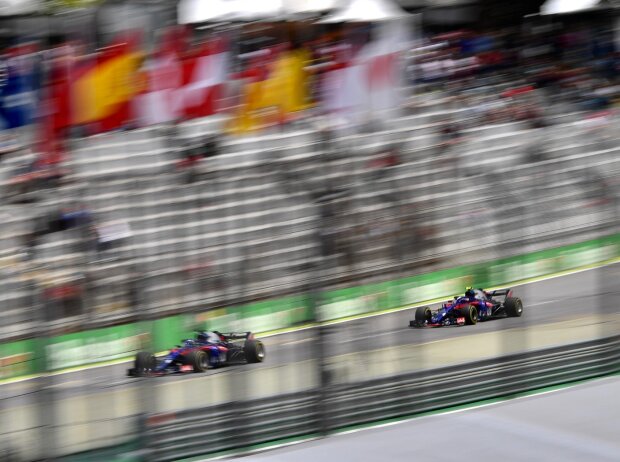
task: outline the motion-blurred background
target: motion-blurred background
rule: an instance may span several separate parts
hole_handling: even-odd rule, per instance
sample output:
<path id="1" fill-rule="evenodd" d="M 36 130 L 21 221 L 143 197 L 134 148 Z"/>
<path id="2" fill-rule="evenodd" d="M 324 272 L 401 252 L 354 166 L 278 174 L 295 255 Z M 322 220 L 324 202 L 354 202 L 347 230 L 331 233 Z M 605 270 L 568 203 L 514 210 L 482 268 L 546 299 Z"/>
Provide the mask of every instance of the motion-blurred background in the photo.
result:
<path id="1" fill-rule="evenodd" d="M 321 0 L 47 0 L 0 0 L 0 271 L 0 459 L 5 460 L 185 460 L 338 431 L 358 425 L 618 371 L 618 306 L 607 301 L 618 297 L 620 162 L 620 11 L 618 2 L 599 0 Z M 179 377 L 129 379 L 124 375 L 137 351 L 164 352 L 198 328 L 254 332 L 267 346 L 266 362 Z M 414 307 L 450 298 L 468 287 L 513 287 L 525 302 L 524 316 L 457 329 L 411 330 Z"/>

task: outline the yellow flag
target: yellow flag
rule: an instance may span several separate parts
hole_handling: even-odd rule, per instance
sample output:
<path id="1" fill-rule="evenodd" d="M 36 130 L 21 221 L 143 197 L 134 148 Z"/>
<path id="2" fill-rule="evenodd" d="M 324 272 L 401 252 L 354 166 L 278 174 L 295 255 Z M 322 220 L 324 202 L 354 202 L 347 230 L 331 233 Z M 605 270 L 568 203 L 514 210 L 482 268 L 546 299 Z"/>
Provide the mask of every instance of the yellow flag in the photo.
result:
<path id="1" fill-rule="evenodd" d="M 248 83 L 243 90 L 243 103 L 231 127 L 231 131 L 238 133 L 255 130 L 268 125 L 276 119 L 285 118 L 292 114 L 306 109 L 312 106 L 309 97 L 309 91 L 308 87 L 309 79 L 305 67 L 308 63 L 309 58 L 307 52 L 297 50 L 282 53 L 278 59 L 272 63 L 270 75 L 266 80 Z"/>

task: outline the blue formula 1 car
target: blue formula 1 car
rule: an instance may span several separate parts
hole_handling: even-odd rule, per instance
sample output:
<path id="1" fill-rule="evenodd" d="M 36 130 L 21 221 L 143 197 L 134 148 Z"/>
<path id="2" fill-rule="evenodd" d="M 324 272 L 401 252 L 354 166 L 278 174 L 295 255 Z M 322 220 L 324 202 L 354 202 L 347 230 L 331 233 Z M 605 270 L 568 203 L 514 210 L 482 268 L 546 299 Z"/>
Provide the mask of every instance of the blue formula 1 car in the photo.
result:
<path id="1" fill-rule="evenodd" d="M 263 362 L 265 355 L 265 349 L 263 343 L 250 332 L 240 333 L 222 333 L 215 331 L 199 331 L 194 339 L 185 339 L 165 356 L 158 358 L 150 352 L 138 352 L 135 358 L 134 367 L 127 371 L 128 375 L 136 377 L 165 375 L 173 373 L 194 372 L 203 372 L 208 369 L 232 364 L 255 363 Z"/>
<path id="2" fill-rule="evenodd" d="M 427 306 L 417 308 L 415 312 L 415 319 L 410 321 L 409 327 L 434 327 L 451 326 L 474 325 L 478 322 L 501 317 L 520 317 L 523 312 L 523 304 L 520 298 L 514 296 L 511 288 L 488 291 L 468 287 L 464 296 L 457 296 L 452 300 L 442 303 L 441 307 L 435 311 Z"/>

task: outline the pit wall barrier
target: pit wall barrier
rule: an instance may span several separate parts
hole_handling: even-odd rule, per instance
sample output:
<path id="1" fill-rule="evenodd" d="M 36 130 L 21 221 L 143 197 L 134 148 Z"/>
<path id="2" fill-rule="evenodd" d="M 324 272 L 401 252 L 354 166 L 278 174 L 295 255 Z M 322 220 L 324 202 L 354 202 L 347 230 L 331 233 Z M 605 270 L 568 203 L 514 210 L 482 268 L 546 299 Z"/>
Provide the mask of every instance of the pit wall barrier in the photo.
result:
<path id="1" fill-rule="evenodd" d="M 460 294 L 466 286 L 489 288 L 508 285 L 554 274 L 616 261 L 620 255 L 620 233 L 580 243 L 506 258 L 423 274 L 390 281 L 321 292 L 316 304 L 316 317 L 313 308 L 314 303 L 307 294 L 209 310 L 199 313 L 176 315 L 154 320 L 90 330 L 47 338 L 38 338 L 0 344 L 0 381 L 38 374 L 47 371 L 56 372 L 68 369 L 131 359 L 137 351 L 147 349 L 158 352 L 167 350 L 184 338 L 192 338 L 196 327 L 224 331 L 251 331 L 259 335 L 268 335 L 279 331 L 309 326 L 316 322 L 336 322 L 347 318 L 394 310 L 416 304 L 430 302 Z"/>

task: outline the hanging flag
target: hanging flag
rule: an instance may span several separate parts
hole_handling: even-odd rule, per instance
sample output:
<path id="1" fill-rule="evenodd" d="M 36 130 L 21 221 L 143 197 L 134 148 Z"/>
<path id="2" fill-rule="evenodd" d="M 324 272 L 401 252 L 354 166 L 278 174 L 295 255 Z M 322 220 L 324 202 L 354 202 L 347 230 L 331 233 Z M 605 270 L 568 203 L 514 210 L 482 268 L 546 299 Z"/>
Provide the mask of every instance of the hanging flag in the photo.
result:
<path id="1" fill-rule="evenodd" d="M 183 86 L 180 90 L 180 96 L 183 106 L 183 114 L 185 118 L 193 118 L 209 116 L 218 112 L 220 103 L 223 97 L 224 85 L 227 79 L 229 64 L 229 55 L 225 50 L 223 43 L 220 39 L 201 45 L 199 52 L 194 56 L 186 58 L 183 63 L 183 73 L 184 77 Z"/>
<path id="2" fill-rule="evenodd" d="M 72 105 L 72 94 L 73 68 L 75 60 L 72 47 L 67 43 L 52 50 L 49 55 L 50 61 L 49 71 L 44 92 L 45 106 L 45 117 L 51 119 L 45 122 L 50 124 L 49 129 L 57 133 L 64 131 L 70 127 L 72 123 L 73 108 Z"/>
<path id="3" fill-rule="evenodd" d="M 0 88 L 0 110 L 4 119 L 4 128 L 17 128 L 31 124 L 36 116 L 38 83 L 38 58 L 36 46 L 32 44 L 24 44 L 10 49 L 6 52 L 5 71 L 3 84 Z"/>
<path id="4" fill-rule="evenodd" d="M 295 117 L 296 114 L 312 106 L 309 94 L 309 77 L 305 69 L 309 62 L 309 56 L 307 52 L 302 50 L 282 50 L 273 54 L 275 58 L 265 57 L 266 62 L 257 63 L 255 71 L 250 69 L 248 74 L 254 76 L 245 86 L 244 90 L 243 103 L 237 116 L 233 121 L 231 128 L 232 132 L 241 132 L 254 130 Z"/>
<path id="5" fill-rule="evenodd" d="M 144 126 L 171 122 L 179 119 L 183 114 L 183 102 L 178 92 L 183 83 L 184 68 L 180 58 L 186 47 L 186 34 L 183 28 L 175 26 L 165 29 L 157 50 L 143 62 L 143 66 L 140 70 L 140 86 L 139 93 L 134 102 L 134 112 L 137 125 Z"/>
<path id="6" fill-rule="evenodd" d="M 142 58 L 141 53 L 137 51 L 134 40 L 125 38 L 97 53 L 96 60 L 85 63 L 81 74 L 74 79 L 72 85 L 73 113 L 72 122 L 79 125 L 84 124 L 97 124 L 100 131 L 110 130 L 120 128 L 131 121 L 132 116 L 131 109 L 132 101 L 138 90 L 138 70 Z"/>
<path id="7" fill-rule="evenodd" d="M 153 57 L 147 61 L 141 71 L 143 73 L 144 85 L 142 92 L 135 100 L 134 109 L 138 126 L 144 126 L 170 122 L 178 119 L 183 111 L 177 93 L 182 81 L 183 67 L 175 55 L 169 54 L 165 56 Z"/>
<path id="8" fill-rule="evenodd" d="M 335 127 L 345 124 L 355 124 L 361 122 L 362 107 L 366 107 L 368 96 L 367 80 L 365 76 L 365 69 L 353 59 L 353 46 L 346 44 L 342 44 L 334 47 L 330 52 L 332 54 L 331 63 L 324 74 L 322 81 L 322 107 L 325 113 L 331 120 L 330 124 Z"/>
<path id="9" fill-rule="evenodd" d="M 41 99 L 39 103 L 38 114 L 33 150 L 38 154 L 36 165 L 41 168 L 47 169 L 60 165 L 65 157 L 63 141 L 71 124 L 71 116 L 73 112 L 71 105 L 71 80 L 73 76 L 74 63 L 73 48 L 67 43 L 45 52 L 48 70 L 45 81 L 46 85 L 40 91 Z"/>
<path id="10" fill-rule="evenodd" d="M 220 111 L 220 103 L 223 98 L 225 85 L 228 77 L 229 55 L 223 41 L 219 39 L 212 40 L 187 53 L 187 29 L 174 26 L 165 30 L 156 52 L 146 60 L 140 71 L 142 84 L 139 96 L 135 99 L 134 110 L 138 124 L 144 126 L 173 122 L 182 119 L 190 119 L 212 115 Z"/>
<path id="11" fill-rule="evenodd" d="M 403 101 L 401 91 L 404 66 L 399 56 L 407 42 L 406 30 L 401 25 L 390 22 L 390 24 L 380 26 L 376 38 L 362 47 L 357 54 L 350 59 L 345 66 L 329 71 L 325 79 L 325 92 L 324 107 L 328 114 L 338 116 L 350 124 L 362 124 L 367 122 L 388 123 L 389 113 L 396 111 Z"/>

